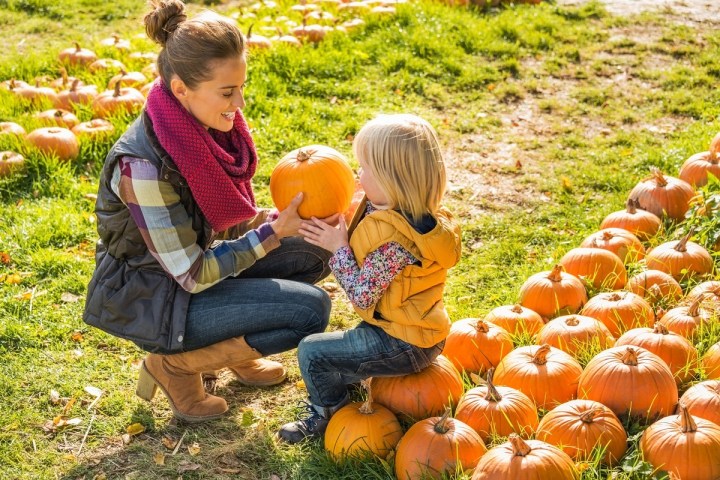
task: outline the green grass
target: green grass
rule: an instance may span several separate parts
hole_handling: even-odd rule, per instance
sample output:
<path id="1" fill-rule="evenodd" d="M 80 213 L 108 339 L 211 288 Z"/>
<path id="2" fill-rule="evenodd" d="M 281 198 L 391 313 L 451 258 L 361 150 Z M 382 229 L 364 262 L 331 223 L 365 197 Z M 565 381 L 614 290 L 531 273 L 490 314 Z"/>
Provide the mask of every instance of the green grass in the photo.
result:
<path id="1" fill-rule="evenodd" d="M 461 263 L 449 273 L 445 300 L 452 319 L 481 317 L 497 306 L 516 302 L 521 283 L 530 275 L 545 270 L 596 229 L 605 215 L 622 207 L 628 191 L 656 165 L 672 176 L 687 157 L 704 149 L 720 127 L 720 91 L 714 87 L 720 74 L 719 34 L 711 29 L 690 30 L 658 12 L 629 19 L 609 16 L 597 3 L 569 9 L 547 4 L 480 11 L 449 7 L 417 0 L 391 17 L 366 17 L 366 26 L 348 35 L 330 34 L 321 45 L 253 52 L 250 58 L 246 115 L 254 131 L 260 162 L 254 185 L 260 205 L 271 205 L 267 185 L 272 168 L 283 154 L 304 144 L 323 143 L 351 154 L 351 139 L 364 122 L 380 112 L 413 112 L 426 118 L 437 128 L 448 156 L 451 186 L 446 202 L 462 223 L 464 251 Z M 0 150 L 21 150 L 28 158 L 25 172 L 0 180 L 0 267 L 0 411 L 0 478 L 103 478 L 392 479 L 392 460 L 334 463 L 324 453 L 320 442 L 290 447 L 274 440 L 274 431 L 295 415 L 295 404 L 304 397 L 293 351 L 281 356 L 290 369 L 290 381 L 270 389 L 243 388 L 224 375 L 218 391 L 231 405 L 230 415 L 214 423 L 192 427 L 174 423 L 164 398 L 148 404 L 133 396 L 142 352 L 130 344 L 86 326 L 81 319 L 85 290 L 93 268 L 95 229 L 92 198 L 105 153 L 133 116 L 113 118 L 118 133 L 104 142 L 83 144 L 80 159 L 67 163 L 40 155 L 12 138 L 0 137 Z M 0 25 L 7 48 L 0 51 L 0 80 L 58 76 L 57 52 L 77 41 L 138 71 L 146 64 L 98 43 L 117 31 L 139 51 L 154 51 L 154 45 L 140 37 L 144 1 L 0 0 Z M 0 121 L 16 121 L 30 130 L 36 126 L 27 103 L 0 89 Z M 613 473 L 620 479 L 646 479 L 652 470 L 633 447 Z M 358 321 L 340 292 L 334 301 L 331 328 L 349 328 Z M 244 32 L 253 21 L 258 34 L 270 9 L 258 11 L 254 20 L 234 7 L 220 4 L 211 7 L 238 17 Z M 582 479 L 606 479 L 611 471 L 591 459 Z M 702 352 L 720 339 L 718 328 L 707 328 L 696 343 Z M 110 76 L 73 69 L 70 73 L 103 88 Z M 82 420 L 79 425 L 52 429 L 52 420 L 61 415 Z M 146 428 L 127 445 L 122 436 L 134 422 Z M 644 425 L 627 420 L 626 424 L 635 444 Z M 165 437 L 184 441 L 176 454 L 162 444 Z M 640 42 L 627 31 L 641 21 L 646 35 Z M 86 386 L 99 387 L 104 393 L 96 404 Z M 86 106 L 75 111 L 82 121 L 92 117 Z M 196 442 L 201 450 L 194 456 L 186 448 Z M 197 2 L 189 6 L 193 13 L 207 6 Z M 654 244 L 673 238 L 672 229 Z M 532 342 L 525 336 L 515 340 L 518 345 Z"/>

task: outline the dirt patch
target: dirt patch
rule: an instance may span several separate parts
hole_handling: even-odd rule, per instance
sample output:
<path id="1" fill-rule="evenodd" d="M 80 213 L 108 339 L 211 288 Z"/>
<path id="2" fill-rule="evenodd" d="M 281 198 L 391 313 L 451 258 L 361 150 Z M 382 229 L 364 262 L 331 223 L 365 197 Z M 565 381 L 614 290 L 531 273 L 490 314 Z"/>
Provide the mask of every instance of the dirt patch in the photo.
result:
<path id="1" fill-rule="evenodd" d="M 660 11 L 677 21 L 684 23 L 720 24 L 720 3 L 715 0 L 601 0 L 608 12 L 617 15 L 633 15 L 648 11 Z M 558 5 L 579 5 L 587 2 L 587 0 L 557 0 Z"/>

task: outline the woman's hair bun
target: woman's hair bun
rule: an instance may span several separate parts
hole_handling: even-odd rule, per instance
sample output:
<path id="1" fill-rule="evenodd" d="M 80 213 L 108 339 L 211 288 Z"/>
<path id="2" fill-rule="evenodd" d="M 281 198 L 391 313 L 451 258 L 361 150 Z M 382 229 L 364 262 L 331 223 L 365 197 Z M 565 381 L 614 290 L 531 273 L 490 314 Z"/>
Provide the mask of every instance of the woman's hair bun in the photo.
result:
<path id="1" fill-rule="evenodd" d="M 150 39 L 164 47 L 169 37 L 187 17 L 185 13 L 185 4 L 180 0 L 151 0 L 150 4 L 153 9 L 145 15 L 144 20 L 146 33 Z"/>

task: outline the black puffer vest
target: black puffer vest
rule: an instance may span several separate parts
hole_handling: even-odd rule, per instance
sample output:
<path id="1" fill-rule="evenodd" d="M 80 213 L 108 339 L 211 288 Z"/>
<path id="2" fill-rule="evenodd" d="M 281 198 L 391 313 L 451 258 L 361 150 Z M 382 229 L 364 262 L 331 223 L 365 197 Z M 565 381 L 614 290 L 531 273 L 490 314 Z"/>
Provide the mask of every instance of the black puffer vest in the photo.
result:
<path id="1" fill-rule="evenodd" d="M 119 158 L 130 156 L 147 160 L 157 166 L 163 179 L 171 183 L 193 221 L 193 227 L 197 234 L 200 247 L 206 250 L 212 240 L 212 230 L 194 200 L 185 180 L 180 174 L 172 160 L 157 141 L 149 117 L 144 113 L 137 118 L 109 152 L 101 174 L 96 209 L 99 238 L 96 249 L 96 268 L 89 284 L 83 320 L 87 323 L 118 337 L 129 339 L 148 351 L 170 352 L 182 350 L 187 312 L 191 294 L 180 287 L 150 253 L 128 209 L 110 188 L 110 181 Z"/>

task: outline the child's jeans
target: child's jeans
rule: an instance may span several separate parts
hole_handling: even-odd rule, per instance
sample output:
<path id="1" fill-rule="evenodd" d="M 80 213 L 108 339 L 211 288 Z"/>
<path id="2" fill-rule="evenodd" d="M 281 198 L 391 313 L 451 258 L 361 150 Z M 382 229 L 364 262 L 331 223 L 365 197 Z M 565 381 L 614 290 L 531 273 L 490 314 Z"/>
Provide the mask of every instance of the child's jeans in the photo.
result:
<path id="1" fill-rule="evenodd" d="M 416 373 L 428 367 L 442 350 L 444 342 L 428 348 L 417 347 L 389 335 L 376 326 L 363 322 L 352 330 L 313 334 L 303 338 L 298 347 L 298 359 L 301 372 L 312 404 L 324 407 L 331 407 L 344 402 L 347 396 L 347 386 L 369 377 L 379 377 L 398 376 Z"/>

